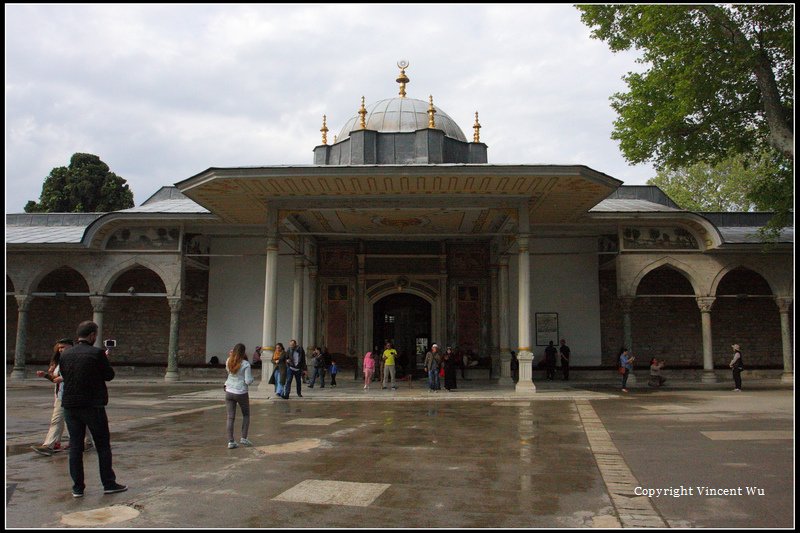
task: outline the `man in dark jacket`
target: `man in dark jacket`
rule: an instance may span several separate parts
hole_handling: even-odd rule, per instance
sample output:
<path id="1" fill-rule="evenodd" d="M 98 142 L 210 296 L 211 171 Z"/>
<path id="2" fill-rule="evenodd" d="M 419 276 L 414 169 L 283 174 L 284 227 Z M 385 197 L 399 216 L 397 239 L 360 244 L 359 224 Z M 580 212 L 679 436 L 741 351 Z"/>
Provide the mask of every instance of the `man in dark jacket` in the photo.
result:
<path id="1" fill-rule="evenodd" d="M 87 426 L 94 440 L 98 456 L 100 476 L 106 495 L 127 490 L 127 486 L 118 484 L 112 466 L 112 456 L 110 444 L 110 434 L 105 407 L 108 402 L 108 394 L 105 382 L 113 379 L 115 375 L 104 350 L 93 346 L 98 335 L 98 326 L 94 322 L 88 321 L 80 324 L 77 330 L 78 341 L 75 346 L 64 351 L 61 356 L 61 374 L 64 379 L 64 387 L 62 403 L 65 421 L 70 435 L 69 470 L 73 481 L 72 495 L 77 498 L 83 496 L 85 488 L 83 463 L 84 439 Z"/>
<path id="2" fill-rule="evenodd" d="M 287 375 L 283 398 L 288 399 L 291 387 L 291 383 L 293 378 L 297 380 L 297 396 L 302 398 L 301 389 L 302 374 L 306 371 L 305 352 L 301 345 L 299 347 L 295 339 L 290 341 L 289 348 L 282 357 L 285 357 L 287 368 Z"/>
<path id="3" fill-rule="evenodd" d="M 546 372 L 547 380 L 554 380 L 555 376 L 556 359 L 557 351 L 554 345 L 553 341 L 550 341 L 548 346 L 545 349 L 545 356 Z"/>

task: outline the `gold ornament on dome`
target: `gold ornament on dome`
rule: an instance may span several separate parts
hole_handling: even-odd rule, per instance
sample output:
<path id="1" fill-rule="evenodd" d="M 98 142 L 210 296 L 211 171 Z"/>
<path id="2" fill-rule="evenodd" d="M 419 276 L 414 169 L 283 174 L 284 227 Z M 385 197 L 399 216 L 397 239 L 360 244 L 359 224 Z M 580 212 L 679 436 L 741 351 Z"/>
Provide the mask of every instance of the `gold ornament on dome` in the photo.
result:
<path id="1" fill-rule="evenodd" d="M 406 59 L 402 59 L 397 62 L 397 65 L 401 70 L 396 82 L 400 84 L 399 96 L 402 98 L 406 98 L 406 92 L 405 88 L 407 83 L 410 83 L 410 80 L 406 74 L 405 69 L 409 67 L 409 63 Z"/>
<path id="2" fill-rule="evenodd" d="M 367 112 L 365 106 L 365 98 L 363 95 L 361 101 L 361 106 L 358 112 L 358 113 L 360 117 L 360 129 L 366 129 L 366 119 L 365 119 Z"/>
<path id="3" fill-rule="evenodd" d="M 435 115 L 436 111 L 433 104 L 432 94 L 429 97 L 429 107 L 427 113 L 429 118 L 428 121 L 428 128 L 435 128 Z"/>
<path id="4" fill-rule="evenodd" d="M 326 115 L 323 115 L 323 124 L 321 129 L 320 130 L 322 133 L 322 143 L 323 145 L 327 145 L 327 132 L 330 130 L 327 128 L 326 121 Z"/>
<path id="5" fill-rule="evenodd" d="M 473 142 L 478 143 L 480 142 L 480 133 L 479 131 L 481 127 L 478 117 L 478 113 L 476 110 L 475 115 L 475 122 L 473 126 L 474 132 L 473 138 Z"/>

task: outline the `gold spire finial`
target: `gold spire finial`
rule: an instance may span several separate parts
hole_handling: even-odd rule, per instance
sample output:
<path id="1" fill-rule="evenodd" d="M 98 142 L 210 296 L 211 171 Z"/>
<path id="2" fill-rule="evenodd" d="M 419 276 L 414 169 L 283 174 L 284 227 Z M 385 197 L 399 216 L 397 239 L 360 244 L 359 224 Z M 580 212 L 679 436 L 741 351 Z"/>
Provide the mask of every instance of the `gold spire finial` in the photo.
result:
<path id="1" fill-rule="evenodd" d="M 406 92 L 405 87 L 407 83 L 410 83 L 410 79 L 405 75 L 405 69 L 409 67 L 409 62 L 406 60 L 401 60 L 397 62 L 397 66 L 401 69 L 399 76 L 396 80 L 400 85 L 399 94 L 401 98 L 406 98 Z"/>
<path id="2" fill-rule="evenodd" d="M 361 101 L 361 106 L 358 112 L 360 116 L 360 129 L 366 129 L 366 122 L 365 118 L 367 113 L 365 106 L 365 98 L 363 95 Z"/>
<path id="3" fill-rule="evenodd" d="M 428 127 L 431 128 L 435 128 L 435 119 L 434 114 L 435 116 L 436 111 L 433 105 L 433 101 L 432 96 L 429 96 L 429 108 L 427 112 L 429 117 L 428 123 Z"/>
<path id="4" fill-rule="evenodd" d="M 321 129 L 320 130 L 322 133 L 322 143 L 323 145 L 327 145 L 327 132 L 330 130 L 327 128 L 326 121 L 326 115 L 323 115 L 323 124 Z"/>
<path id="5" fill-rule="evenodd" d="M 476 110 L 475 115 L 475 122 L 473 126 L 474 131 L 473 142 L 478 143 L 480 142 L 480 134 L 479 129 L 480 131 L 481 126 L 478 119 L 478 113 Z"/>

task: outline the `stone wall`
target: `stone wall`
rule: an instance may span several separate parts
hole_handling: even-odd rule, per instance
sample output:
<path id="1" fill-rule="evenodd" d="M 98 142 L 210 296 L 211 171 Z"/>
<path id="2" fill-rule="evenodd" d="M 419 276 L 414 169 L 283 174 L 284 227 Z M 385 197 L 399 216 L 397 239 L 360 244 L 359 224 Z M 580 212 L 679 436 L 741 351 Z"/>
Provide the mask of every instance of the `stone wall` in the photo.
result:
<path id="1" fill-rule="evenodd" d="M 103 339 L 117 339 L 119 347 L 113 351 L 114 361 L 121 364 L 153 364 L 166 366 L 169 340 L 170 308 L 165 297 L 135 296 L 109 297 L 104 312 Z M 26 363 L 45 364 L 51 356 L 54 342 L 63 337 L 75 338 L 75 331 L 79 322 L 93 319 L 93 310 L 88 296 L 59 296 L 55 297 L 35 297 L 29 307 Z M 208 285 L 208 271 L 190 270 L 186 272 L 184 301 L 180 312 L 179 333 L 179 365 L 205 364 L 205 350 Z M 112 286 L 111 292 L 127 292 L 128 287 L 134 287 L 137 294 L 165 292 L 164 284 L 153 272 L 141 267 L 123 273 Z M 71 269 L 58 269 L 45 277 L 36 289 L 37 292 L 87 292 L 88 288 L 80 275 Z M 17 327 L 17 303 L 13 296 L 8 296 L 6 322 L 6 362 L 13 362 Z"/>
<path id="2" fill-rule="evenodd" d="M 763 297 L 770 290 L 763 278 L 756 273 L 745 269 L 738 269 L 730 273 L 720 284 L 718 296 L 711 312 L 714 365 L 718 368 L 727 368 L 732 353 L 730 344 L 740 343 L 748 367 L 779 368 L 783 367 L 780 316 L 773 297 Z M 643 366 L 650 357 L 657 357 L 666 361 L 668 367 L 703 367 L 701 316 L 694 298 L 637 297 L 631 309 L 633 353 L 639 357 L 638 363 Z M 600 297 L 603 365 L 614 365 L 620 348 L 624 343 L 622 305 L 617 297 L 616 274 L 614 270 L 602 270 L 600 274 Z M 686 294 L 691 287 L 681 274 L 671 269 L 661 268 L 651 273 L 642 280 L 638 294 Z M 750 294 L 747 298 L 726 297 L 721 294 Z"/>

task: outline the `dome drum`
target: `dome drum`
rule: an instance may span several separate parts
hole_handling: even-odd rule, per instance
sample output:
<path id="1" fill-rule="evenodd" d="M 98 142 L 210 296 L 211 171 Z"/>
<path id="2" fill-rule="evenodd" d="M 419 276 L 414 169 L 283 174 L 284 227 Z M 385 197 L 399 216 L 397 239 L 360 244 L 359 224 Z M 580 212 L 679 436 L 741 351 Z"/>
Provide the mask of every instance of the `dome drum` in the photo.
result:
<path id="1" fill-rule="evenodd" d="M 439 129 L 424 128 L 411 132 L 383 132 L 366 129 L 352 130 L 347 138 L 332 145 L 319 145 L 314 150 L 314 165 L 364 165 L 377 164 L 381 165 L 402 164 L 436 164 L 461 163 L 484 164 L 488 162 L 487 147 L 484 143 L 470 143 L 447 136 L 445 132 Z"/>

